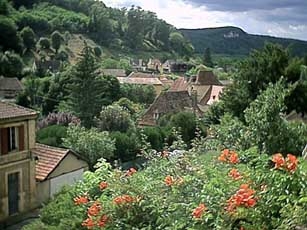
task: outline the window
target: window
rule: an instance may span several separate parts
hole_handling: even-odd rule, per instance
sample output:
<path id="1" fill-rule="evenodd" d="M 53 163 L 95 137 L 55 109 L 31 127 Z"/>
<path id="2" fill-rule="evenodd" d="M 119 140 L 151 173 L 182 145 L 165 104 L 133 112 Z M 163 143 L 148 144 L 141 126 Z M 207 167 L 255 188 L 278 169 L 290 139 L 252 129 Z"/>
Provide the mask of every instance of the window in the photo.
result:
<path id="1" fill-rule="evenodd" d="M 22 125 L 20 126 L 16 126 L 0 128 L 0 144 L 1 142 L 0 151 L 1 155 L 7 154 L 11 152 L 22 151 L 25 149 L 25 143 L 24 130 L 24 126 Z"/>
<path id="2" fill-rule="evenodd" d="M 11 127 L 7 128 L 8 130 L 8 150 L 9 152 L 17 149 L 17 136 L 16 127 Z"/>

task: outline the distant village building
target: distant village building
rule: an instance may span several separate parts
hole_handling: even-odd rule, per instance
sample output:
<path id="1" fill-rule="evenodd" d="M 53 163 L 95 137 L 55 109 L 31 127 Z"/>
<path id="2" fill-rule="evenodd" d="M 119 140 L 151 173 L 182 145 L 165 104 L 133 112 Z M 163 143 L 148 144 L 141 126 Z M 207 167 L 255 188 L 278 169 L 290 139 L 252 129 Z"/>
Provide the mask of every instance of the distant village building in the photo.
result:
<path id="1" fill-rule="evenodd" d="M 83 157 L 72 151 L 68 149 L 58 148 L 36 143 L 32 151 L 36 158 L 36 168 L 35 166 L 36 173 L 37 191 L 39 191 L 37 194 L 37 200 L 40 204 L 48 201 L 56 193 L 60 191 L 63 186 L 67 185 L 71 185 L 83 179 L 83 173 L 88 170 L 88 164 Z"/>
<path id="2" fill-rule="evenodd" d="M 222 84 L 213 73 L 211 70 L 200 70 L 196 76 L 191 76 L 189 80 L 187 80 L 183 77 L 178 78 L 170 88 L 169 91 L 182 91 L 187 90 L 189 93 L 189 95 L 195 95 L 197 103 L 200 109 L 204 112 L 208 109 L 208 107 L 216 101 L 218 101 L 221 94 L 225 86 L 222 85 Z"/>
<path id="3" fill-rule="evenodd" d="M 18 79 L 19 78 L 9 78 L 1 76 L 0 77 L 0 99 L 6 99 L 4 100 L 14 101 L 16 97 L 23 89 L 23 87 L 21 83 Z"/>
<path id="4" fill-rule="evenodd" d="M 163 72 L 171 73 L 172 71 L 172 65 L 173 65 L 177 62 L 174 60 L 166 60 L 162 65 Z"/>
<path id="5" fill-rule="evenodd" d="M 149 59 L 148 63 L 147 64 L 147 68 L 148 70 L 152 70 L 158 72 L 160 72 L 160 70 L 162 66 L 162 64 L 160 60 L 158 59 Z"/>
<path id="6" fill-rule="evenodd" d="M 154 88 L 157 96 L 158 95 L 159 95 L 162 90 L 164 89 L 164 85 L 163 84 L 160 80 L 158 75 L 151 74 L 147 73 L 137 72 L 133 72 L 127 77 L 117 77 L 117 78 L 121 84 L 129 84 L 148 85 L 152 85 Z"/>
<path id="7" fill-rule="evenodd" d="M 182 62 L 173 60 L 166 60 L 162 65 L 163 72 L 174 73 L 184 73 L 186 72 L 193 67 L 195 66 L 193 65 Z"/>
<path id="8" fill-rule="evenodd" d="M 186 111 L 193 112 L 196 114 L 200 114 L 201 112 L 197 105 L 193 99 L 187 91 L 165 91 L 160 94 L 138 122 L 138 126 L 153 126 L 157 125 L 158 119 L 164 115 L 176 113 Z"/>
<path id="9" fill-rule="evenodd" d="M 98 69 L 97 73 L 100 74 L 104 75 L 105 76 L 123 77 L 126 77 L 127 76 L 125 70 L 123 69 Z"/>
<path id="10" fill-rule="evenodd" d="M 196 92 L 198 104 L 203 105 L 201 106 L 209 105 L 208 102 L 212 103 L 213 101 L 217 101 L 219 97 L 219 95 L 222 91 L 224 87 L 223 88 L 222 84 L 213 73 L 211 70 L 200 70 L 197 75 L 191 77 L 188 83 L 188 89 L 191 94 L 194 90 Z"/>
<path id="11" fill-rule="evenodd" d="M 134 71 L 144 71 L 142 72 L 146 71 L 147 67 L 147 65 L 143 59 L 133 59 L 135 60 L 131 60 L 130 63 L 131 64 Z"/>
<path id="12" fill-rule="evenodd" d="M 35 167 L 35 159 L 31 151 L 35 145 L 35 120 L 38 115 L 35 111 L 9 103 L 0 101 L 0 143 L 1 141 L 0 155 L 0 222 L 13 220 L 17 215 L 33 209 L 37 205 L 36 200 Z"/>
<path id="13" fill-rule="evenodd" d="M 228 32 L 228 33 L 223 35 L 225 39 L 226 38 L 238 38 L 240 36 L 239 33 L 232 31 Z"/>

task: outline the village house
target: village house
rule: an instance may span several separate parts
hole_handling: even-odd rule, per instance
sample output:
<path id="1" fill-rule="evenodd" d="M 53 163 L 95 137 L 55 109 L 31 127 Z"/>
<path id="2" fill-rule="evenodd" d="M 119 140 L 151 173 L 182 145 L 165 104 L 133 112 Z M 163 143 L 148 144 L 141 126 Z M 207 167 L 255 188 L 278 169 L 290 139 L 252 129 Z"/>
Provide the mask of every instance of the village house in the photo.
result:
<path id="1" fill-rule="evenodd" d="M 62 148 L 58 148 L 41 144 L 36 143 L 32 151 L 36 158 L 36 172 L 35 176 L 37 184 L 37 200 L 39 204 L 45 203 L 55 194 L 60 191 L 63 186 L 67 185 L 71 185 L 78 181 L 82 180 L 84 172 L 88 170 L 88 164 L 86 160 L 78 154 L 71 150 Z"/>
<path id="2" fill-rule="evenodd" d="M 171 73 L 172 71 L 171 66 L 172 68 L 172 64 L 173 65 L 177 62 L 174 60 L 169 60 L 169 59 L 165 61 L 162 65 L 163 72 Z"/>
<path id="3" fill-rule="evenodd" d="M 192 91 L 196 92 L 198 104 L 202 106 L 206 106 L 211 104 L 215 101 L 218 101 L 220 93 L 221 93 L 224 87 L 211 70 L 200 70 L 196 76 L 194 76 L 190 77 L 190 79 L 188 83 L 188 90 L 191 95 Z"/>
<path id="4" fill-rule="evenodd" d="M 136 60 L 131 60 L 130 63 L 131 64 L 134 71 L 144 71 L 142 72 L 146 71 L 147 67 L 147 66 L 145 62 L 145 61 L 142 60 L 144 59 L 134 59 Z"/>
<path id="5" fill-rule="evenodd" d="M 127 77 L 117 77 L 118 81 L 122 84 L 129 84 L 148 85 L 152 85 L 154 88 L 157 96 L 158 95 L 159 95 L 162 90 L 164 89 L 164 85 L 163 84 L 160 80 L 158 75 L 156 75 L 148 73 L 137 72 L 133 72 Z"/>
<path id="6" fill-rule="evenodd" d="M 19 93 L 23 90 L 23 87 L 21 83 L 18 79 L 19 78 L 9 78 L 1 76 L 0 77 L 0 99 L 8 101 L 15 101 L 15 99 Z"/>
<path id="7" fill-rule="evenodd" d="M 161 68 L 162 68 L 162 64 L 160 60 L 158 59 L 149 59 L 148 63 L 147 64 L 147 68 L 148 70 L 152 70 L 156 72 L 160 72 Z"/>
<path id="8" fill-rule="evenodd" d="M 76 153 L 68 149 L 57 148 L 41 144 L 35 143 L 36 120 L 38 113 L 34 111 L 11 103 L 0 101 L 0 182 L 0 228 L 6 224 L 14 222 L 17 216 L 21 218 L 23 214 L 41 205 L 42 203 L 47 201 L 65 185 L 70 185 L 82 179 L 83 172 L 88 169 L 88 162 Z"/>
<path id="9" fill-rule="evenodd" d="M 195 113 L 197 115 L 201 114 L 201 112 L 197 105 L 197 104 L 189 94 L 188 91 L 165 91 L 160 94 L 150 106 L 142 117 L 138 122 L 138 126 L 153 126 L 157 125 L 158 119 L 164 115 L 187 111 Z"/>
<path id="10" fill-rule="evenodd" d="M 169 91 L 182 91 L 187 90 L 189 93 L 189 95 L 195 95 L 197 103 L 199 107 L 203 112 L 207 111 L 208 107 L 216 101 L 218 101 L 221 94 L 225 86 L 222 85 L 222 84 L 213 73 L 211 70 L 200 70 L 196 76 L 191 76 L 189 80 L 187 80 L 183 77 L 178 78 L 170 88 Z"/>
<path id="11" fill-rule="evenodd" d="M 0 222 L 14 219 L 17 216 L 32 209 L 37 205 L 35 197 L 36 197 L 35 170 L 35 158 L 31 151 L 35 145 L 35 120 L 38 114 L 34 111 L 26 108 L 5 102 L 0 102 L 0 182 Z"/>
<path id="12" fill-rule="evenodd" d="M 102 75 L 105 76 L 123 77 L 126 77 L 127 76 L 125 70 L 123 69 L 98 69 L 97 73 Z"/>

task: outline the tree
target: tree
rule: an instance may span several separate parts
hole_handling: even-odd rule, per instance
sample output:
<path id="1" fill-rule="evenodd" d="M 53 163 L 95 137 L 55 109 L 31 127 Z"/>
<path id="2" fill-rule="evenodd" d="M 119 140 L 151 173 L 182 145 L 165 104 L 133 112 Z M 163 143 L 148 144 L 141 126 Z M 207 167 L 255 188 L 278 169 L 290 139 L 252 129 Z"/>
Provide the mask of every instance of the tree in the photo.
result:
<path id="1" fill-rule="evenodd" d="M 247 108 L 250 102 L 254 100 L 259 94 L 263 90 L 265 90 L 269 83 L 275 83 L 282 77 L 280 76 L 285 76 L 285 70 L 288 65 L 289 61 L 289 56 L 288 52 L 279 45 L 269 43 L 261 50 L 252 52 L 249 58 L 242 62 L 239 67 L 239 70 L 235 77 L 233 85 L 224 91 L 221 98 L 224 104 L 226 111 L 231 113 L 236 116 L 244 119 L 242 115 L 245 108 Z M 288 78 L 284 80 L 289 81 Z"/>
<path id="2" fill-rule="evenodd" d="M 20 33 L 20 35 L 23 41 L 24 46 L 29 50 L 35 47 L 36 41 L 36 37 L 34 31 L 29 27 L 24 27 Z"/>
<path id="3" fill-rule="evenodd" d="M 57 53 L 60 47 L 63 40 L 63 38 L 61 34 L 57 31 L 54 31 L 51 35 L 51 39 L 52 47 L 56 50 L 56 54 Z"/>
<path id="4" fill-rule="evenodd" d="M 110 106 L 103 107 L 97 120 L 97 124 L 100 130 L 105 131 L 115 131 L 126 132 L 130 128 L 134 125 L 133 124 L 130 113 L 125 109 L 122 107 L 118 105 L 108 105 Z"/>
<path id="5" fill-rule="evenodd" d="M 98 159 L 102 158 L 109 159 L 113 156 L 115 149 L 115 143 L 113 139 L 111 139 L 108 132 L 100 132 L 96 129 L 92 128 L 88 130 L 85 128 L 78 125 L 69 125 L 67 132 L 67 136 L 63 140 L 63 145 L 68 148 L 72 149 L 83 156 L 88 160 L 91 170 L 97 162 Z"/>
<path id="6" fill-rule="evenodd" d="M 0 0 L 0 15 L 8 15 L 9 13 L 9 5 L 7 1 L 8 0 Z"/>
<path id="7" fill-rule="evenodd" d="M 1 47 L 3 51 L 8 50 L 14 50 L 17 52 L 19 52 L 21 48 L 20 42 L 20 38 L 17 33 L 17 27 L 13 20 L 7 17 L 0 15 L 0 49 Z"/>
<path id="8" fill-rule="evenodd" d="M 22 76 L 23 67 L 24 65 L 22 60 L 20 56 L 14 52 L 6 51 L 4 54 L 0 53 L 0 75 L 2 75 L 8 77 L 18 77 L 20 80 Z"/>
<path id="9" fill-rule="evenodd" d="M 99 114 L 103 101 L 102 93 L 104 92 L 104 87 L 103 83 L 102 78 L 95 73 L 97 69 L 97 65 L 91 49 L 90 47 L 86 45 L 83 50 L 81 54 L 81 59 L 76 65 L 71 74 L 71 83 L 69 86 L 69 96 L 68 103 L 75 115 L 81 119 L 81 124 L 88 128 L 94 124 L 94 117 Z"/>
<path id="10" fill-rule="evenodd" d="M 209 67 L 213 67 L 213 64 L 211 56 L 211 51 L 209 47 L 205 49 L 203 60 L 203 64 Z"/>
<path id="11" fill-rule="evenodd" d="M 50 45 L 50 41 L 49 39 L 45 37 L 41 37 L 38 42 L 39 45 L 41 49 L 49 49 L 51 44 Z"/>

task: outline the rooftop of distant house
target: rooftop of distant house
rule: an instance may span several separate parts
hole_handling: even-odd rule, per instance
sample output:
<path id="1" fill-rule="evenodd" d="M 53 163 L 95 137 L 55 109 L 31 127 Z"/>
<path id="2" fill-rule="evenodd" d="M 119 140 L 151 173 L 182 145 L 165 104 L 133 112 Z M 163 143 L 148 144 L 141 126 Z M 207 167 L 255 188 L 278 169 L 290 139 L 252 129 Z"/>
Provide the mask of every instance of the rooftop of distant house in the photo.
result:
<path id="1" fill-rule="evenodd" d="M 23 117 L 36 117 L 38 113 L 35 111 L 31 109 L 26 108 L 18 105 L 6 102 L 0 101 L 0 120 L 4 120 L 9 119 Z"/>

